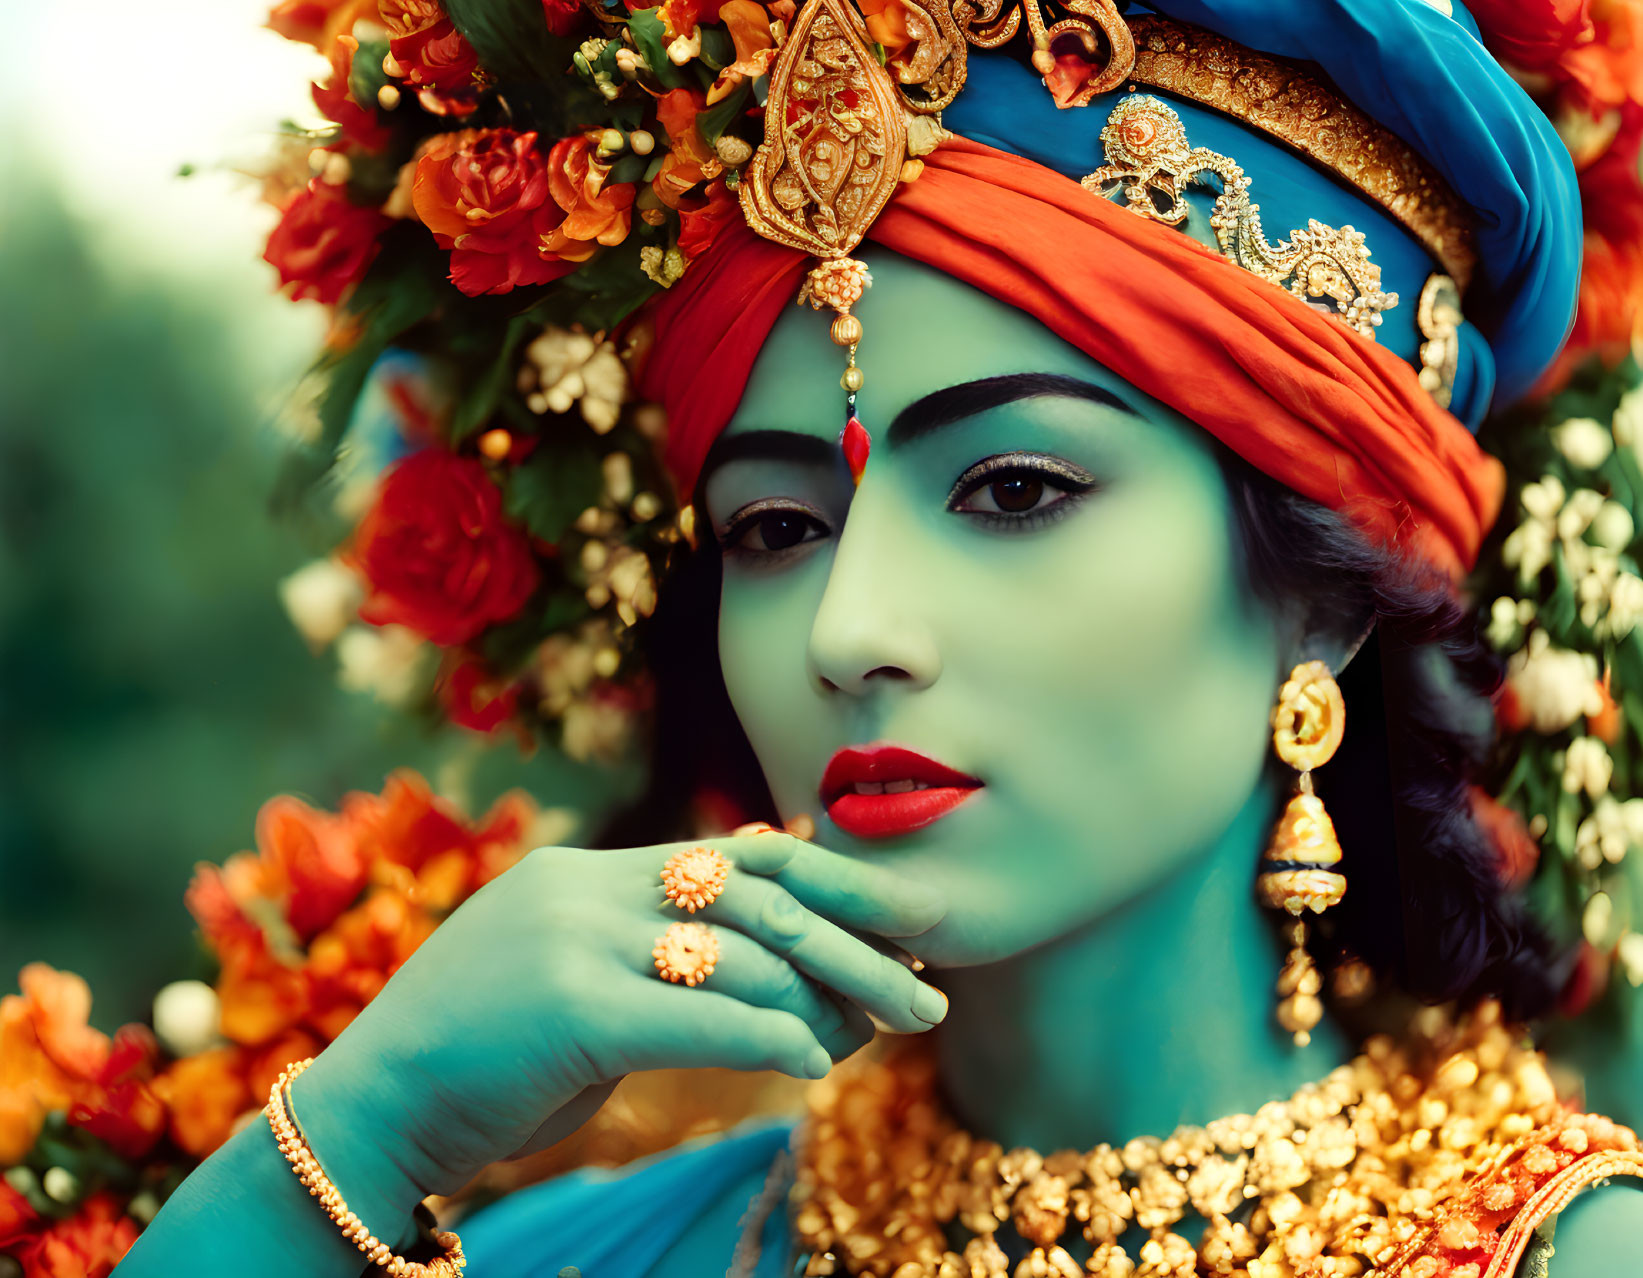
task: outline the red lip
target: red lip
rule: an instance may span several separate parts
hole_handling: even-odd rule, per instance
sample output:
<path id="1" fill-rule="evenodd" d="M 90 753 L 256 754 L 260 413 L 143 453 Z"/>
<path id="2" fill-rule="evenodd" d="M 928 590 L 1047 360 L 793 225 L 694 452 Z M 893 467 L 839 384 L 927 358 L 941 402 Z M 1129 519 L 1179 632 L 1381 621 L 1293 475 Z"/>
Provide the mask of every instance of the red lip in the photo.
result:
<path id="1" fill-rule="evenodd" d="M 848 834 L 865 839 L 901 836 L 929 825 L 952 811 L 983 786 L 983 782 L 906 748 L 889 745 L 841 749 L 830 760 L 820 786 L 820 797 L 833 823 Z M 878 785 L 910 782 L 919 783 L 927 788 L 880 794 L 856 794 L 854 787 L 858 784 Z"/>

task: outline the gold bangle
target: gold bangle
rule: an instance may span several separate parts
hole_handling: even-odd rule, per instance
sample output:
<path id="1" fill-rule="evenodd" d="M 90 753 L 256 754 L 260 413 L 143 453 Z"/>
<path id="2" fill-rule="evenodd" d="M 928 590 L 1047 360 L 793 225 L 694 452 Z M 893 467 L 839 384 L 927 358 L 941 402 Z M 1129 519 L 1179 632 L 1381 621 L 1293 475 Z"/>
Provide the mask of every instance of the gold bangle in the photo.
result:
<path id="1" fill-rule="evenodd" d="M 445 1254 L 426 1264 L 399 1256 L 367 1229 L 346 1204 L 336 1187 L 324 1173 L 288 1110 L 289 1084 L 313 1062 L 311 1057 L 289 1065 L 272 1085 L 265 1113 L 281 1153 L 311 1196 L 316 1197 L 332 1221 L 340 1227 L 344 1237 L 372 1262 L 399 1278 L 457 1278 L 466 1263 L 459 1237 L 451 1231 L 434 1231 L 434 1238 Z"/>

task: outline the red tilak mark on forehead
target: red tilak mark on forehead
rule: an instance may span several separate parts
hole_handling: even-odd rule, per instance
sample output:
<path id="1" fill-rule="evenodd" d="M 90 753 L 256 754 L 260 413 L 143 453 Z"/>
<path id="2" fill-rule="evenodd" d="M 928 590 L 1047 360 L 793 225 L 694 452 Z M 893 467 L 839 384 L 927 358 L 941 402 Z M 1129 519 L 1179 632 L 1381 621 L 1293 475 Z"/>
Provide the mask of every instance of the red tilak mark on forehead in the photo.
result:
<path id="1" fill-rule="evenodd" d="M 870 435 L 857 416 L 851 415 L 841 435 L 840 440 L 845 459 L 855 483 L 859 487 L 870 453 L 872 442 Z"/>

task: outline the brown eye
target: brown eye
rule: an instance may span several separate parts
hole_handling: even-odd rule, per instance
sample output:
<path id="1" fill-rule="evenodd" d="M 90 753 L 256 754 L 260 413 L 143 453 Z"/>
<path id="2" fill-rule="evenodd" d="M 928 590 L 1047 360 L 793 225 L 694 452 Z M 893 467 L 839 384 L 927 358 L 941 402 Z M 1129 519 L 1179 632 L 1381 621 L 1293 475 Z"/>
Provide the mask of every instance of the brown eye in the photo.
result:
<path id="1" fill-rule="evenodd" d="M 1042 479 L 1026 474 L 1017 474 L 993 482 L 988 488 L 994 503 L 999 510 L 1008 513 L 1020 513 L 1033 509 L 1043 498 L 1045 486 Z"/>
<path id="2" fill-rule="evenodd" d="M 757 548 L 772 551 L 784 550 L 801 543 L 814 521 L 792 512 L 772 512 L 756 518 L 749 532 L 757 539 Z"/>
<path id="3" fill-rule="evenodd" d="M 818 518 L 801 510 L 785 507 L 774 507 L 769 509 L 751 511 L 733 522 L 724 535 L 723 544 L 727 551 L 751 555 L 776 554 L 828 535 L 828 529 Z"/>

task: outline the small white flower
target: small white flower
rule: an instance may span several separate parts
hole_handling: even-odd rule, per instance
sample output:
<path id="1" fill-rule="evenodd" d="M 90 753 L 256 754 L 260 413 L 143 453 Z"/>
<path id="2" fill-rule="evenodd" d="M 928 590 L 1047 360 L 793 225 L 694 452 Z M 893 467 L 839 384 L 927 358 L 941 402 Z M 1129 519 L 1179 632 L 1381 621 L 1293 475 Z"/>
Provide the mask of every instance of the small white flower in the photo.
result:
<path id="1" fill-rule="evenodd" d="M 1627 391 L 1618 405 L 1612 420 L 1613 433 L 1620 446 L 1636 449 L 1643 448 L 1643 385 Z"/>
<path id="2" fill-rule="evenodd" d="M 1628 980 L 1634 986 L 1643 986 L 1643 934 L 1628 931 L 1620 940 L 1617 947 L 1617 956 Z"/>
<path id="3" fill-rule="evenodd" d="M 1582 867 L 1588 870 L 1596 870 L 1604 863 L 1617 864 L 1623 860 L 1632 845 L 1633 840 L 1624 806 L 1608 794 L 1597 802 L 1591 815 L 1582 821 L 1576 832 L 1576 855 Z"/>
<path id="4" fill-rule="evenodd" d="M 1566 541 L 1582 537 L 1590 526 L 1605 502 L 1603 494 L 1592 489 L 1582 488 L 1571 493 L 1557 514 L 1555 522 L 1558 536 Z"/>
<path id="5" fill-rule="evenodd" d="M 699 25 L 688 35 L 680 35 L 671 41 L 667 49 L 667 55 L 670 62 L 677 66 L 683 66 L 702 53 L 702 33 Z"/>
<path id="6" fill-rule="evenodd" d="M 397 707 L 409 703 L 421 689 L 421 669 L 424 645 L 423 640 L 407 628 L 391 625 L 382 627 L 352 626 L 338 638 L 336 651 L 339 664 L 338 681 L 345 689 L 370 693 L 383 703 Z"/>
<path id="7" fill-rule="evenodd" d="M 1557 538 L 1557 520 L 1565 501 L 1565 489 L 1555 476 L 1545 476 L 1539 481 L 1526 485 L 1520 499 L 1525 518 L 1507 538 L 1502 551 L 1503 559 L 1507 566 L 1517 568 L 1521 581 L 1530 582 L 1550 563 L 1552 550 Z"/>
<path id="8" fill-rule="evenodd" d="M 1537 631 L 1530 639 L 1528 647 L 1514 654 L 1508 662 L 1507 683 L 1537 732 L 1550 735 L 1562 731 L 1586 715 L 1596 713 L 1603 705 L 1597 685 L 1598 668 L 1595 656 L 1552 647 L 1543 631 Z"/>
<path id="9" fill-rule="evenodd" d="M 220 1000 L 211 985 L 197 980 L 178 980 L 164 986 L 155 997 L 152 1007 L 152 1020 L 156 1036 L 170 1054 L 179 1058 L 205 1051 L 220 1041 Z"/>
<path id="10" fill-rule="evenodd" d="M 321 650 L 334 641 L 355 618 L 364 594 L 362 583 L 354 572 L 333 558 L 315 560 L 278 582 L 279 596 L 294 626 L 315 651 Z"/>
<path id="11" fill-rule="evenodd" d="M 685 259 L 676 246 L 663 250 L 660 246 L 648 245 L 640 249 L 640 264 L 642 272 L 655 283 L 664 288 L 668 288 L 682 276 L 686 267 Z"/>
<path id="12" fill-rule="evenodd" d="M 1613 901 L 1606 892 L 1597 892 L 1588 901 L 1582 914 L 1582 930 L 1588 942 L 1599 949 L 1604 948 L 1610 939 L 1609 935 L 1614 916 Z"/>
<path id="13" fill-rule="evenodd" d="M 1613 773 L 1613 761 L 1602 741 L 1594 737 L 1584 736 L 1576 739 L 1571 743 L 1565 755 L 1563 767 L 1562 785 L 1565 792 L 1571 794 L 1585 793 L 1596 800 L 1606 795 Z"/>
<path id="14" fill-rule="evenodd" d="M 1518 620 L 1518 610 L 1517 601 L 1502 595 L 1491 604 L 1490 617 L 1486 630 L 1486 636 L 1491 645 L 1500 652 L 1516 645 L 1522 628 Z"/>
<path id="15" fill-rule="evenodd" d="M 1599 546 L 1615 552 L 1624 551 L 1631 544 L 1635 534 L 1634 520 L 1629 510 L 1619 502 L 1609 500 L 1604 502 L 1592 523 L 1590 531 L 1593 538 Z"/>
<path id="16" fill-rule="evenodd" d="M 584 419 L 597 434 L 607 434 L 616 423 L 629 390 L 627 372 L 613 344 L 609 340 L 599 341 L 579 329 L 563 329 L 550 326 L 526 347 L 525 360 L 519 371 L 518 388 L 526 394 L 527 406 L 536 414 L 565 414 L 578 405 Z"/>
<path id="17" fill-rule="evenodd" d="M 1571 464 L 1578 468 L 1590 470 L 1598 468 L 1608 458 L 1613 448 L 1613 437 L 1609 428 L 1592 418 L 1573 418 L 1565 421 L 1552 429 L 1552 437 L 1555 446 Z"/>
<path id="18" fill-rule="evenodd" d="M 1518 569 L 1520 580 L 1526 583 L 1534 580 L 1551 561 L 1551 552 L 1556 538 L 1551 524 L 1531 519 L 1523 521 L 1507 538 L 1502 549 L 1502 557 L 1505 565 Z"/>
<path id="19" fill-rule="evenodd" d="M 1601 637 L 1618 640 L 1630 635 L 1643 618 L 1643 579 L 1628 572 L 1620 572 L 1608 592 L 1608 610 L 1600 627 Z"/>

